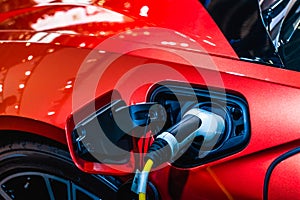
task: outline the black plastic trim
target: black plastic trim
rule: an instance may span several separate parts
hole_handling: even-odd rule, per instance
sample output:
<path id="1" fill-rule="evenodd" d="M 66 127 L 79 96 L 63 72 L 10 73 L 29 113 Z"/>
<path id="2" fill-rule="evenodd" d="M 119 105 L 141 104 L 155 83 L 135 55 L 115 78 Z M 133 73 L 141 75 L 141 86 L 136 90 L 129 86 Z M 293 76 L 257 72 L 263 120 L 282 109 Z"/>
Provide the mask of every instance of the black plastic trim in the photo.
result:
<path id="1" fill-rule="evenodd" d="M 243 60 L 259 63 L 263 63 L 268 65 L 282 68 L 283 64 L 264 25 L 258 1 L 252 0 L 213 0 L 198 0 L 201 2 L 220 29 L 232 47 L 240 58 L 244 58 Z"/>

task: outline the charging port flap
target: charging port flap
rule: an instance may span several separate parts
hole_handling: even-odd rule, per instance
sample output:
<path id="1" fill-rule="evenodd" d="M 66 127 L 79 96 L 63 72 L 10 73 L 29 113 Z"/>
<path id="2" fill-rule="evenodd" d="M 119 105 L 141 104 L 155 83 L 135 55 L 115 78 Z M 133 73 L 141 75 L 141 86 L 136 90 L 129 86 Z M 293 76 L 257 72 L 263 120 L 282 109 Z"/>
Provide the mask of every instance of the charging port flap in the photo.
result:
<path id="1" fill-rule="evenodd" d="M 150 130 L 160 130 L 164 124 L 166 119 L 166 115 L 162 106 L 156 103 L 144 103 L 128 106 L 118 94 L 116 99 L 111 97 L 113 92 L 115 97 L 115 91 L 106 94 L 87 104 L 72 114 L 68 119 L 66 128 L 68 145 L 71 153 L 72 158 L 78 167 L 84 171 L 94 173 L 111 174 L 134 171 L 135 164 L 132 153 L 133 151 L 133 139 L 141 137 Z"/>

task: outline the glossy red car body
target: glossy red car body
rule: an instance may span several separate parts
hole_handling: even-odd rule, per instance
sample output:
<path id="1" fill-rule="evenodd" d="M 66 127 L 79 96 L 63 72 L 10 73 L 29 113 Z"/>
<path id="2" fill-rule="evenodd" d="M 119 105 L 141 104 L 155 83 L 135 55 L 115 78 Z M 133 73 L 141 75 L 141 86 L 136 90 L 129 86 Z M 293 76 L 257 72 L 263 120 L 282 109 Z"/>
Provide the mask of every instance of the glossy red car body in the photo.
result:
<path id="1" fill-rule="evenodd" d="M 165 81 L 188 83 L 198 86 L 207 86 L 215 88 L 223 88 L 227 91 L 245 98 L 248 104 L 251 130 L 251 137 L 249 143 L 242 151 L 221 159 L 188 169 L 180 169 L 171 165 L 150 174 L 150 180 L 156 187 L 162 199 L 263 199 L 264 181 L 268 168 L 275 159 L 300 145 L 300 112 L 299 108 L 300 92 L 300 72 L 287 70 L 240 60 L 216 24 L 201 4 L 196 0 L 168 2 L 140 1 L 108 1 L 103 4 L 99 0 L 91 5 L 82 4 L 58 3 L 33 4 L 30 0 L 27 4 L 13 5 L 7 4 L 0 16 L 0 68 L 0 93 L 2 100 L 1 105 L 0 128 L 3 135 L 8 130 L 33 133 L 66 144 L 65 130 L 66 120 L 72 112 L 77 110 L 90 101 L 118 86 L 118 90 L 129 105 L 147 101 L 148 92 L 157 83 Z M 269 195 L 270 199 L 292 198 L 297 199 L 300 195 L 299 186 L 300 180 L 299 153 L 276 167 L 270 182 Z M 82 63 L 94 61 L 85 59 L 96 49 L 99 53 L 99 60 L 114 53 L 122 54 L 105 73 L 92 93 L 89 90 L 87 85 L 80 89 L 80 94 L 74 103 L 74 83 Z M 153 29 L 141 36 L 131 33 L 146 27 L 162 28 L 175 31 L 167 38 L 152 39 L 152 43 L 140 44 L 144 36 L 152 33 Z M 134 72 L 130 79 L 122 79 L 124 74 L 138 66 L 151 63 L 169 66 L 170 70 L 164 69 L 160 71 L 148 69 Z M 78 17 L 86 18 L 86 22 L 77 24 L 67 20 L 57 23 L 62 19 L 57 13 L 62 12 L 61 17 L 77 17 L 71 13 L 77 9 L 85 13 Z M 176 36 L 176 32 L 196 41 L 203 48 L 198 50 L 192 41 L 188 44 Z M 112 170 L 86 166 L 82 169 L 88 172 L 101 171 L 105 174 L 113 174 Z M 118 34 L 125 35 L 109 42 L 105 50 L 99 48 L 100 43 Z M 88 20 L 89 13 L 102 15 L 106 14 L 106 18 L 97 22 Z M 202 76 L 220 76 L 223 83 L 205 80 Z M 141 9 L 145 5 L 148 9 L 147 16 L 140 16 Z M 175 55 L 189 55 L 193 64 Z M 93 76 L 92 70 L 85 75 L 87 80 Z M 175 42 L 163 45 L 162 41 Z M 115 21 L 120 16 L 122 21 Z M 34 27 L 29 32 L 28 27 Z M 12 19 L 12 23 L 7 22 Z"/>

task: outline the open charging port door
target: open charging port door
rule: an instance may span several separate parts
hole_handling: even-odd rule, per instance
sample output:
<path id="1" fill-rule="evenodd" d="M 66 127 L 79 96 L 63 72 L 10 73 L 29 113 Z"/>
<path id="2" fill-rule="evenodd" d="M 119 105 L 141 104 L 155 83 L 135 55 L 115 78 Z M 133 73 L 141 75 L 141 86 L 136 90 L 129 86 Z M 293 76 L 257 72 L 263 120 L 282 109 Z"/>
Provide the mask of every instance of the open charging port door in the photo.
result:
<path id="1" fill-rule="evenodd" d="M 122 174 L 134 171 L 136 165 L 133 154 L 133 137 L 142 137 L 144 133 L 148 132 L 152 129 L 159 130 L 163 126 L 166 119 L 166 114 L 162 106 L 156 103 L 145 103 L 128 106 L 121 98 L 116 91 L 111 91 L 95 99 L 95 101 L 90 102 L 70 115 L 67 121 L 66 131 L 67 135 L 67 140 L 72 159 L 79 168 L 85 172 L 107 174 Z"/>

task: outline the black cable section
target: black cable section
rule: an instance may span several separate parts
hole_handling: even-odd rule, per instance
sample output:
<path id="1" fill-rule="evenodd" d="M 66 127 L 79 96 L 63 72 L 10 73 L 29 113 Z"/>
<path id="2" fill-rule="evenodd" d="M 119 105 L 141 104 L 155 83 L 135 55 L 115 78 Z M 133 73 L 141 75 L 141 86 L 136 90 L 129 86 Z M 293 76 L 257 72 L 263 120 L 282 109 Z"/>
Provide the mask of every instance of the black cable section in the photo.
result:
<path id="1" fill-rule="evenodd" d="M 145 138 L 148 131 L 148 125 L 150 122 L 150 118 L 148 115 L 146 123 L 144 130 L 144 132 L 142 136 L 143 137 L 142 140 L 142 154 L 143 156 L 146 152 L 145 151 L 145 142 L 146 138 Z"/>
<path id="2" fill-rule="evenodd" d="M 268 200 L 268 188 L 271 175 L 276 166 L 283 161 L 288 158 L 298 153 L 300 153 L 300 147 L 295 148 L 281 155 L 272 162 L 267 171 L 265 176 L 264 183 L 263 196 L 263 200 Z"/>

